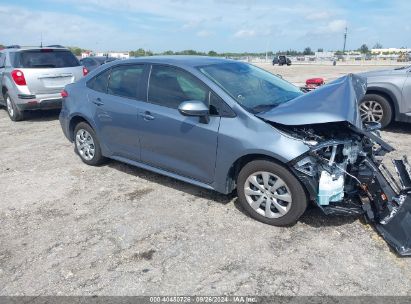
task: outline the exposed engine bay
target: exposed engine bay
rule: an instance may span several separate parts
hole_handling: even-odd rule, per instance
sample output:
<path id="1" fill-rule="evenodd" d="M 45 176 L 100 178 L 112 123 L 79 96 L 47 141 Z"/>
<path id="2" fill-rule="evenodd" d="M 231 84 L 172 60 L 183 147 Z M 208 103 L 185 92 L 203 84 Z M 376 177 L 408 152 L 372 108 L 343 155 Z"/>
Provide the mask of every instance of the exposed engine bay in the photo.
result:
<path id="1" fill-rule="evenodd" d="M 270 124 L 287 135 L 302 140 L 311 150 L 290 163 L 290 168 L 305 186 L 309 196 L 326 214 L 351 215 L 364 215 L 366 220 L 374 225 L 383 238 L 401 255 L 411 255 L 411 169 L 405 156 L 400 160 L 395 160 L 394 165 L 398 175 L 399 184 L 382 162 L 384 154 L 395 150 L 380 138 L 377 124 L 371 125 L 364 129 L 359 129 L 346 122 L 289 126 L 272 123 Z"/>

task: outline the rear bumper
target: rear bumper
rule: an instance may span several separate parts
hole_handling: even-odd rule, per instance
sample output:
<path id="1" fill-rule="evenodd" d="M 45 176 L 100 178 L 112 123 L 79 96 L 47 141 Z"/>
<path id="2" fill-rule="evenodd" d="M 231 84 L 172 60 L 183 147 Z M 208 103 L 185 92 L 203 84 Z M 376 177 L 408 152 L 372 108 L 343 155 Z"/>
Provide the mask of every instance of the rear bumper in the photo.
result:
<path id="1" fill-rule="evenodd" d="M 404 122 L 411 123 L 411 112 L 407 112 L 409 113 L 400 113 L 397 118 L 396 120 L 402 122 Z"/>
<path id="2" fill-rule="evenodd" d="M 22 111 L 31 110 L 61 109 L 62 101 L 60 93 L 55 93 L 51 94 L 44 94 L 36 95 L 22 94 L 18 94 L 13 100 L 18 108 Z"/>

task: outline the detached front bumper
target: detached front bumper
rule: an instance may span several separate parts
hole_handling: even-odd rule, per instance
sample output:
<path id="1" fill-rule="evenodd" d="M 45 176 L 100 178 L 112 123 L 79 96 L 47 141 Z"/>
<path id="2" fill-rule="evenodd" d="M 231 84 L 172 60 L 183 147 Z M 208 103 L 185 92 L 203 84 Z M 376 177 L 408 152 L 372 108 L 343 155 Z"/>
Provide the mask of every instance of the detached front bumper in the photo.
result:
<path id="1" fill-rule="evenodd" d="M 367 167 L 373 172 L 371 178 L 367 178 L 361 186 L 363 190 L 360 196 L 365 213 L 366 219 L 374 225 L 379 233 L 398 254 L 404 256 L 411 256 L 411 170 L 405 155 L 402 160 L 395 160 L 394 163 L 399 179 L 399 185 L 383 164 L 378 167 L 370 160 L 367 163 Z"/>
<path id="2" fill-rule="evenodd" d="M 406 256 L 411 256 L 411 197 L 409 193 L 405 198 L 402 204 L 398 209 L 395 215 L 389 222 L 384 224 L 380 223 L 376 223 L 375 227 L 381 235 L 387 242 L 390 245 L 397 251 L 399 255 Z"/>

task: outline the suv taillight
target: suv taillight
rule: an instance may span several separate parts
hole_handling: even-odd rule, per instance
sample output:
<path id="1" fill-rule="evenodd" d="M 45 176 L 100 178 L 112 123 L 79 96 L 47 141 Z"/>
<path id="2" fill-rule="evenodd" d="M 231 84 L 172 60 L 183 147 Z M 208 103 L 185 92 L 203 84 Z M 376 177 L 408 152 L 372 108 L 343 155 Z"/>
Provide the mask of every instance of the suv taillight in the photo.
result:
<path id="1" fill-rule="evenodd" d="M 67 91 L 63 89 L 61 92 L 61 97 L 64 98 L 68 97 L 69 95 Z"/>
<path id="2" fill-rule="evenodd" d="M 89 72 L 87 68 L 85 67 L 83 67 L 83 76 L 86 76 L 88 73 Z"/>
<path id="3" fill-rule="evenodd" d="M 19 70 L 13 70 L 11 73 L 11 75 L 14 81 L 17 85 L 26 85 L 26 81 L 23 72 Z"/>

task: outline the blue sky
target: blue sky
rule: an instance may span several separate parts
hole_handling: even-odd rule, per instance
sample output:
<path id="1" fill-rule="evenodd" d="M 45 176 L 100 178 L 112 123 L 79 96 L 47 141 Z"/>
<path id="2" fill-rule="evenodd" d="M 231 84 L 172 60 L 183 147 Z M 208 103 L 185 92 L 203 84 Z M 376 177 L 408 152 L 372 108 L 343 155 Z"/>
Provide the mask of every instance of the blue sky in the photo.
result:
<path id="1" fill-rule="evenodd" d="M 96 50 L 133 50 L 141 47 L 155 51 L 194 49 L 204 51 L 214 50 L 220 52 L 227 51 L 238 52 L 294 49 L 301 50 L 308 46 L 315 50 L 320 47 L 329 50 L 342 49 L 344 27 L 348 27 L 347 49 L 358 49 L 363 42 L 372 47 L 378 41 L 385 47 L 411 47 L 411 0 L 295 0 L 291 1 L 261 0 L 154 0 L 147 1 L 131 0 L 20 0 L 8 1 L 0 0 L 0 44 L 38 45 L 42 34 L 44 44 L 57 44 L 76 46 Z"/>

